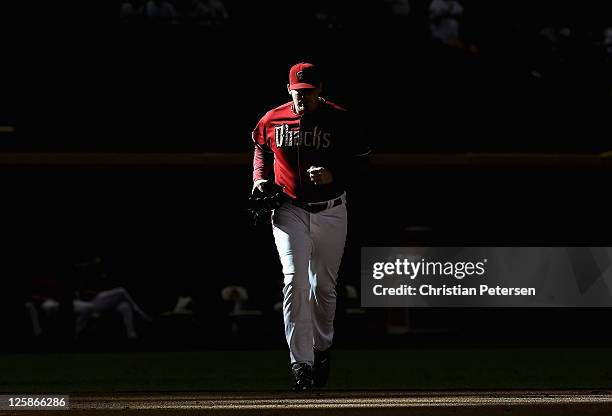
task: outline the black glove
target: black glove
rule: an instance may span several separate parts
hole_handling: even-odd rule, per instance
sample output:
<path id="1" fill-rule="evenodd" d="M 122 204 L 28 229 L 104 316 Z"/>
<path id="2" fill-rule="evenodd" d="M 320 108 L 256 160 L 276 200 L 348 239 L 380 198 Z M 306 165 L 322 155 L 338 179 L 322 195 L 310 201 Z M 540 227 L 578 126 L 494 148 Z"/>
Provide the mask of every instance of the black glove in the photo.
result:
<path id="1" fill-rule="evenodd" d="M 263 186 L 263 192 L 256 188 L 249 199 L 249 206 L 248 211 L 255 225 L 263 223 L 270 223 L 272 211 L 280 207 L 288 198 L 280 186 L 270 182 L 266 182 Z"/>

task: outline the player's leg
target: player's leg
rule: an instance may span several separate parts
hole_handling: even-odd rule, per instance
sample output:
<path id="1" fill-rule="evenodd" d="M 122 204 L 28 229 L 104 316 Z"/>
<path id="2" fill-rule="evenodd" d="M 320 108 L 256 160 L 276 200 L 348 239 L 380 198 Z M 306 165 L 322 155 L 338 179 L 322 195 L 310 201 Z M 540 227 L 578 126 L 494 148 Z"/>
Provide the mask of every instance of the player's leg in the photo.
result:
<path id="1" fill-rule="evenodd" d="M 123 288 L 119 288 L 121 291 L 124 297 L 125 301 L 129 303 L 133 310 L 139 316 L 145 321 L 150 321 L 152 320 L 132 298 L 128 291 Z"/>
<path id="2" fill-rule="evenodd" d="M 38 311 L 32 302 L 24 302 L 24 306 L 29 315 L 32 326 L 33 334 L 38 337 L 42 334 L 42 329 L 40 323 Z"/>
<path id="3" fill-rule="evenodd" d="M 124 301 L 119 304 L 116 309 L 122 316 L 124 324 L 126 330 L 126 334 L 128 339 L 137 339 L 137 334 L 135 330 L 134 320 L 132 307 L 129 303 Z"/>
<path id="4" fill-rule="evenodd" d="M 77 299 L 73 301 L 73 306 L 76 317 L 75 328 L 75 336 L 79 336 L 86 327 L 89 321 L 94 313 L 94 308 L 92 302 L 88 302 Z"/>
<path id="5" fill-rule="evenodd" d="M 116 288 L 100 292 L 93 300 L 95 312 L 100 314 L 111 310 L 115 310 L 122 303 L 126 303 L 140 316 L 145 320 L 149 321 L 151 320 L 137 304 L 123 287 Z"/>
<path id="6" fill-rule="evenodd" d="M 311 311 L 309 301 L 310 290 L 308 270 L 308 264 L 312 248 L 312 244 L 308 228 L 308 213 L 292 205 L 286 203 L 274 212 L 272 220 L 273 233 L 284 275 L 283 302 L 283 311 L 286 339 L 289 347 L 291 363 L 307 363 L 311 366 L 314 360 L 312 348 L 313 333 L 312 328 Z"/>
<path id="7" fill-rule="evenodd" d="M 43 313 L 44 318 L 47 323 L 54 322 L 60 310 L 60 304 L 57 300 L 50 298 L 46 298 L 40 305 L 40 309 Z M 35 310 L 38 312 L 38 309 Z M 40 318 L 40 314 L 38 317 Z"/>
<path id="8" fill-rule="evenodd" d="M 313 373 L 314 382 L 315 386 L 322 387 L 327 383 L 330 369 L 330 360 L 329 349 L 332 345 L 334 332 L 333 324 L 336 307 L 336 287 L 337 277 L 345 245 L 347 229 L 347 216 L 345 204 L 325 211 L 311 217 L 311 232 L 314 242 L 314 248 L 309 270 L 309 274 L 311 286 L 311 295 L 313 330 L 313 343 L 315 359 Z"/>
<path id="9" fill-rule="evenodd" d="M 333 324 L 336 307 L 336 287 L 338 272 L 344 251 L 347 232 L 347 213 L 345 204 L 343 204 L 311 216 L 311 232 L 314 247 L 312 256 L 309 266 L 309 275 L 312 293 L 311 297 L 314 344 L 314 348 L 320 351 L 327 350 L 332 344 L 334 331 Z"/>

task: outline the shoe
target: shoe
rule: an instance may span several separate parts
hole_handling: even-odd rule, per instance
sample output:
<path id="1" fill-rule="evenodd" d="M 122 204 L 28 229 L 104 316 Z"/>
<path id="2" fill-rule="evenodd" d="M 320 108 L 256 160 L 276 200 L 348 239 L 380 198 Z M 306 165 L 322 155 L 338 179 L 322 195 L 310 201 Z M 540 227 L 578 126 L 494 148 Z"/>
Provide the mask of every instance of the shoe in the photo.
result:
<path id="1" fill-rule="evenodd" d="M 329 377 L 330 369 L 330 356 L 329 349 L 324 351 L 319 351 L 314 348 L 314 354 L 313 381 L 315 387 L 324 387 L 327 383 Z"/>
<path id="2" fill-rule="evenodd" d="M 294 363 L 291 368 L 295 381 L 293 388 L 294 391 L 304 391 L 311 390 L 313 385 L 313 381 L 312 368 L 309 364 L 305 363 Z"/>

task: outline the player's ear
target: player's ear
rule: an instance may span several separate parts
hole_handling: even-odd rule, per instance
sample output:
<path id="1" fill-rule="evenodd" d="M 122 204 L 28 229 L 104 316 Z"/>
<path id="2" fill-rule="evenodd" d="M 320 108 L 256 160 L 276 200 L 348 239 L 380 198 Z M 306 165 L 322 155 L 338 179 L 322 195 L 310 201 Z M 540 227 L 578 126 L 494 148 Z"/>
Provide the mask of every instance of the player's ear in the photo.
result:
<path id="1" fill-rule="evenodd" d="M 287 90 L 289 95 L 291 95 L 291 91 L 290 84 L 287 84 Z"/>

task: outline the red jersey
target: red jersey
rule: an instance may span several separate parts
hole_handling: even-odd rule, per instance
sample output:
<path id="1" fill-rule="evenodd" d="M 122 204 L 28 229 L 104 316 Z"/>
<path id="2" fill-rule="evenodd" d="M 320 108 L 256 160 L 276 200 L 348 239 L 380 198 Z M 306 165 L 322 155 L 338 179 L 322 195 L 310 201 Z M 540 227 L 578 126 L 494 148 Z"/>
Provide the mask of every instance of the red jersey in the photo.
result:
<path id="1" fill-rule="evenodd" d="M 350 175 L 350 160 L 355 157 L 364 156 L 370 152 L 363 139 L 363 133 L 352 120 L 348 112 L 344 108 L 322 99 L 315 112 L 300 115 L 295 112 L 291 101 L 270 111 L 263 116 L 253 131 L 252 136 L 255 145 L 253 164 L 253 181 L 270 178 L 273 169 L 274 181 L 292 198 L 307 202 L 314 202 L 332 199 L 342 194 L 345 190 L 347 180 Z M 328 168 L 333 176 L 333 183 L 325 185 L 315 185 L 311 182 L 307 169 L 312 166 Z"/>

